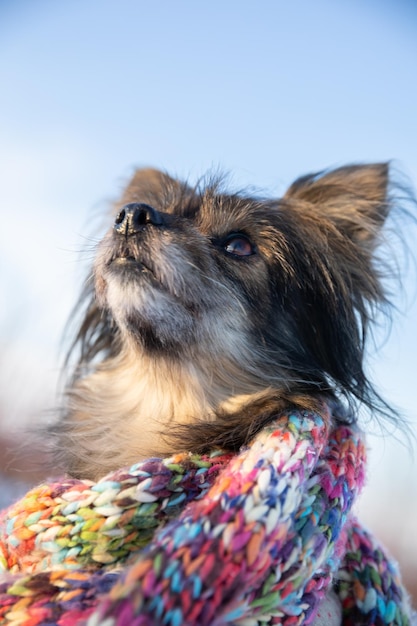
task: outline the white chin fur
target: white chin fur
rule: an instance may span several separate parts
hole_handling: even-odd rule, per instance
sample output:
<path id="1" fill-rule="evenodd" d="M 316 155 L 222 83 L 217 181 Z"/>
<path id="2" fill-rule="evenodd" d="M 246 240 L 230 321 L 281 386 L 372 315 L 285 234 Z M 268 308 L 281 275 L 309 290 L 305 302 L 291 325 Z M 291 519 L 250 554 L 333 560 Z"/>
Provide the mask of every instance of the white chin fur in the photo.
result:
<path id="1" fill-rule="evenodd" d="M 107 284 L 106 297 L 106 304 L 119 327 L 130 333 L 132 319 L 137 327 L 140 336 L 140 323 L 152 326 L 162 342 L 183 341 L 189 340 L 194 324 L 190 314 L 177 299 L 168 292 L 151 285 L 139 286 L 133 282 L 128 282 L 121 284 L 119 280 L 110 279 Z"/>
<path id="2" fill-rule="evenodd" d="M 149 286 L 146 290 L 146 294 L 144 288 L 140 288 L 132 282 L 126 282 L 123 284 L 118 279 L 109 279 L 107 282 L 106 297 L 106 304 L 117 321 L 121 321 L 127 317 L 133 315 L 149 306 L 149 301 L 153 302 L 153 307 L 162 309 L 164 297 L 158 290 Z"/>

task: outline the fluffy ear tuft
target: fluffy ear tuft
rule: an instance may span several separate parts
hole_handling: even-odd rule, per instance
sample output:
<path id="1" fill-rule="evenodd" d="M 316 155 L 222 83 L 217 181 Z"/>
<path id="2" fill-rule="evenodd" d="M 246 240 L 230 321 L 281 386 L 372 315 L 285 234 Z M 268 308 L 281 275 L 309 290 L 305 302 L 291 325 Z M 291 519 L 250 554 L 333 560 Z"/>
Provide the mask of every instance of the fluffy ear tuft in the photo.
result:
<path id="1" fill-rule="evenodd" d="M 310 205 L 310 209 L 316 213 L 322 218 L 332 221 L 341 233 L 361 245 L 373 245 L 389 211 L 388 193 L 389 167 L 387 163 L 380 164 L 354 165 L 342 167 L 328 172 L 312 174 L 297 179 L 288 190 L 284 197 L 285 200 L 303 201 Z"/>

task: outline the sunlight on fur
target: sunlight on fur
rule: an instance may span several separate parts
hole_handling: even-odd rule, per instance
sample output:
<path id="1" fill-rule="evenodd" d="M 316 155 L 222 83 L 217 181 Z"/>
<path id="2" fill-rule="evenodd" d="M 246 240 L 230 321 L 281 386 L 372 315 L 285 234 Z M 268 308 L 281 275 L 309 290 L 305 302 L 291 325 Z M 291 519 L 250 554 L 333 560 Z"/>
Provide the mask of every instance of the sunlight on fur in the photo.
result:
<path id="1" fill-rule="evenodd" d="M 381 228 L 393 204 L 388 193 L 388 165 L 382 164 L 349 166 L 299 178 L 280 200 L 227 192 L 221 180 L 211 180 L 194 188 L 155 170 L 138 170 L 117 205 L 108 232 L 97 248 L 92 280 L 88 281 L 80 304 L 85 313 L 72 351 L 79 355 L 60 423 L 54 428 L 56 461 L 73 475 L 95 478 L 121 465 L 180 449 L 202 451 L 218 446 L 235 451 L 282 410 L 282 405 L 311 408 L 323 398 L 343 398 L 348 407 L 360 401 L 372 411 L 392 415 L 391 409 L 377 393 L 362 368 L 367 329 L 376 309 L 386 306 L 380 266 L 375 261 Z"/>

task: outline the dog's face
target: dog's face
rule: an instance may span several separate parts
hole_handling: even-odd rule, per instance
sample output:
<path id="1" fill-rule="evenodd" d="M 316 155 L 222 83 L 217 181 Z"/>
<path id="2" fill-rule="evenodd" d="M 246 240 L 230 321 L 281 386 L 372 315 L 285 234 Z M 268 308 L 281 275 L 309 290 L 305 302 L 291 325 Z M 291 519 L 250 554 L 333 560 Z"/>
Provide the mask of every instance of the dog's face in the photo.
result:
<path id="1" fill-rule="evenodd" d="M 152 355 L 175 359 L 218 359 L 229 353 L 230 358 L 238 361 L 249 358 L 248 350 L 255 349 L 251 344 L 251 317 L 262 297 L 266 309 L 268 294 L 267 267 L 261 251 L 268 255 L 267 245 L 271 243 L 268 233 L 269 223 L 264 211 L 255 203 L 233 202 L 225 198 L 207 198 L 198 206 L 184 205 L 173 197 L 168 206 L 159 201 L 155 207 L 144 203 L 129 203 L 118 212 L 114 225 L 99 247 L 95 269 L 97 298 L 101 306 L 110 312 L 127 343 Z"/>
<path id="2" fill-rule="evenodd" d="M 138 170 L 116 209 L 109 231 L 98 247 L 94 269 L 94 292 L 79 337 L 84 347 L 84 361 L 95 360 L 100 351 L 103 360 L 87 378 L 80 377 L 70 393 L 69 416 L 62 430 L 74 437 L 77 430 L 88 440 L 98 436 L 97 424 L 101 425 L 110 445 L 118 429 L 126 434 L 126 443 L 114 443 L 116 450 L 105 457 L 132 459 L 165 449 L 157 438 L 162 429 L 166 441 L 167 428 L 175 432 L 178 424 L 192 424 L 183 440 L 190 447 L 210 448 L 214 443 L 235 448 L 246 440 L 258 415 L 264 420 L 279 409 L 279 401 L 341 392 L 371 403 L 369 386 L 362 369 L 363 333 L 369 318 L 368 306 L 384 299 L 372 258 L 381 225 L 387 215 L 387 166 L 381 165 L 345 167 L 321 176 L 314 175 L 297 180 L 280 201 L 224 192 L 217 181 L 197 190 L 154 170 Z"/>
<path id="3" fill-rule="evenodd" d="M 293 273 L 286 240 L 280 228 L 278 207 L 254 199 L 229 196 L 217 192 L 216 185 L 199 195 L 165 176 L 160 178 L 161 191 L 154 196 L 146 192 L 147 173 L 139 172 L 126 198 L 136 201 L 121 207 L 116 215 L 115 222 L 99 247 L 95 268 L 96 295 L 100 306 L 110 313 L 125 342 L 132 350 L 162 360 L 180 361 L 205 373 L 220 387 L 231 376 L 228 387 L 234 389 L 234 395 L 266 387 L 264 367 L 259 371 L 260 360 L 265 365 L 269 350 L 273 352 L 271 359 L 275 369 L 291 367 L 284 350 L 277 360 L 277 346 L 268 337 L 271 330 L 281 335 L 287 333 L 284 316 L 276 316 L 277 307 L 283 308 L 285 286 Z M 256 375 L 262 379 L 257 384 Z"/>
<path id="4" fill-rule="evenodd" d="M 341 170 L 318 181 L 312 179 L 302 185 L 305 198 L 296 185 L 281 202 L 221 193 L 218 185 L 213 184 L 200 193 L 158 172 L 139 170 L 125 194 L 127 202 L 118 209 L 114 223 L 99 247 L 94 271 L 97 298 L 100 308 L 108 312 L 128 345 L 157 358 L 187 361 L 215 374 L 216 364 L 229 362 L 234 370 L 241 370 L 243 379 L 255 377 L 254 370 L 260 373 L 262 390 L 266 379 L 297 377 L 298 361 L 306 358 L 311 363 L 308 346 L 316 345 L 312 336 L 319 331 L 321 343 L 327 326 L 339 325 L 333 314 L 335 305 L 341 321 L 349 323 L 353 311 L 348 302 L 356 297 L 358 305 L 362 295 L 379 298 L 376 282 L 372 283 L 371 256 L 376 233 L 386 214 L 384 167 Z M 360 214 L 353 199 L 366 205 L 368 213 Z M 362 294 L 365 283 L 371 292 Z M 235 374 L 235 386 L 239 390 L 239 381 Z"/>

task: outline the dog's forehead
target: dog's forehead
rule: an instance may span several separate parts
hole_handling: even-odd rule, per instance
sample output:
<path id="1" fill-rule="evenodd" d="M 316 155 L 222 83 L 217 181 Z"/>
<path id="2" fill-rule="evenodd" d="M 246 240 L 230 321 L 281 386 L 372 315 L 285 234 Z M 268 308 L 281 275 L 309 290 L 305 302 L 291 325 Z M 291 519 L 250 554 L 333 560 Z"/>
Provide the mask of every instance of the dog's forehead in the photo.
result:
<path id="1" fill-rule="evenodd" d="M 159 209 L 169 214 L 188 219 L 194 222 L 200 228 L 208 227 L 214 224 L 238 224 L 267 222 L 274 219 L 277 213 L 277 201 L 259 199 L 255 197 L 235 194 L 221 193 L 215 188 L 205 188 L 202 192 L 196 191 L 185 194 L 163 198 Z"/>

